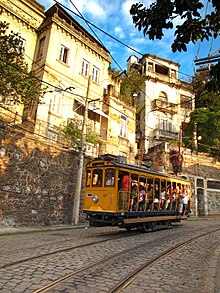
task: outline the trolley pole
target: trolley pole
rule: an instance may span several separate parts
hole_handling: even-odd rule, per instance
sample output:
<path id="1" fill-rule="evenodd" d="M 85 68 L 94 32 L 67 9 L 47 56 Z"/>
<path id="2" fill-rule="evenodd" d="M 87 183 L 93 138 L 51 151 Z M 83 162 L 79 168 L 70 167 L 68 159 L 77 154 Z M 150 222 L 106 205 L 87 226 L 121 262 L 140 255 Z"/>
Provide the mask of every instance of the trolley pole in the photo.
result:
<path id="1" fill-rule="evenodd" d="M 77 175 L 76 180 L 75 194 L 74 196 L 73 211 L 72 224 L 74 225 L 78 225 L 79 221 L 79 213 L 81 192 L 82 180 L 84 161 L 84 155 L 86 144 L 86 132 L 88 113 L 88 99 L 90 90 L 90 86 L 91 76 L 89 76 L 87 90 L 85 102 L 85 110 L 83 119 L 82 130 L 81 144 L 79 154 L 79 163 Z"/>

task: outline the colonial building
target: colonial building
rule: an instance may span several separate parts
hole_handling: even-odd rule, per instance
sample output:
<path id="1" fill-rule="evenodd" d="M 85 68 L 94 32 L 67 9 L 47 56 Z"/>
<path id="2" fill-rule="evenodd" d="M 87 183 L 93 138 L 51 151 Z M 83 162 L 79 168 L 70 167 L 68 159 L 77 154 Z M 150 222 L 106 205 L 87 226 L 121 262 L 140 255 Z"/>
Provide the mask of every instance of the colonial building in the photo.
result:
<path id="1" fill-rule="evenodd" d="M 174 140 L 180 140 L 184 132 L 186 126 L 189 121 L 189 115 L 194 109 L 194 95 L 190 84 L 182 81 L 178 77 L 179 64 L 172 61 L 163 59 L 154 55 L 146 54 L 140 60 L 135 56 L 131 56 L 128 60 L 128 72 L 133 69 L 137 69 L 139 73 L 146 78 L 144 85 L 141 88 L 138 97 L 139 109 L 137 119 L 137 137 L 139 153 L 142 156 L 147 153 L 149 149 L 163 142 Z"/>
<path id="2" fill-rule="evenodd" d="M 115 82 L 109 74 L 109 68 L 111 61 L 109 51 L 89 33 L 68 13 L 57 3 L 46 11 L 44 7 L 33 0 L 18 0 L 12 1 L 0 0 L 1 18 L 10 24 L 9 29 L 15 32 L 19 32 L 24 41 L 24 54 L 29 66 L 35 73 L 41 83 L 42 90 L 41 103 L 33 102 L 24 109 L 20 106 L 18 114 L 21 119 L 17 119 L 17 123 L 21 123 L 23 127 L 42 137 L 46 137 L 55 143 L 63 142 L 64 138 L 59 129 L 71 122 L 81 128 L 83 121 L 87 120 L 87 133 L 97 137 L 87 144 L 87 154 L 94 157 L 105 152 L 126 156 L 132 160 L 135 150 L 135 111 L 133 105 L 118 99 L 120 88 L 120 81 Z M 108 104 L 104 101 L 108 94 Z M 88 113 L 85 106 L 88 102 Z M 114 91 L 107 92 L 114 87 Z M 14 110 L 18 111 L 18 107 Z"/>

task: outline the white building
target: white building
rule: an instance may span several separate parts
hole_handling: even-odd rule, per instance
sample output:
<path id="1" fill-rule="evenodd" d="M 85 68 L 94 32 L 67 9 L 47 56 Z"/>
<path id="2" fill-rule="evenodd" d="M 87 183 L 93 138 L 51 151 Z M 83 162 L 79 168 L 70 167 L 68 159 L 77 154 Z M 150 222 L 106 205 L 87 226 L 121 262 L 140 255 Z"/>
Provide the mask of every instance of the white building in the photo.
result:
<path id="1" fill-rule="evenodd" d="M 138 70 L 146 79 L 139 92 L 138 95 L 139 110 L 137 116 L 137 131 L 136 129 L 139 153 L 141 155 L 147 154 L 149 148 L 153 147 L 163 142 L 174 140 L 179 140 L 184 135 L 184 131 L 189 120 L 190 111 L 193 111 L 195 106 L 194 95 L 190 84 L 182 81 L 178 77 L 178 70 L 180 65 L 172 61 L 163 59 L 154 55 L 146 54 L 140 60 L 135 56 L 131 56 L 128 60 L 128 72 L 133 68 Z"/>

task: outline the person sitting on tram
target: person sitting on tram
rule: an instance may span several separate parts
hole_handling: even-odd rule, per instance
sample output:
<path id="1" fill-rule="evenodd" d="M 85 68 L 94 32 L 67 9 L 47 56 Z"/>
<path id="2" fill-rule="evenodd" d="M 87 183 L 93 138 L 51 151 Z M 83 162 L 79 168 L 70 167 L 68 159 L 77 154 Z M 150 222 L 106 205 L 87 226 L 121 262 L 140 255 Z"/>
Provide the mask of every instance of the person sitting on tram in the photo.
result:
<path id="1" fill-rule="evenodd" d="M 148 187 L 147 198 L 146 206 L 146 210 L 149 211 L 152 209 L 153 199 L 153 186 L 151 183 Z"/>
<path id="2" fill-rule="evenodd" d="M 154 202 L 154 210 L 157 211 L 159 210 L 160 196 L 160 191 L 157 183 L 155 186 Z"/>

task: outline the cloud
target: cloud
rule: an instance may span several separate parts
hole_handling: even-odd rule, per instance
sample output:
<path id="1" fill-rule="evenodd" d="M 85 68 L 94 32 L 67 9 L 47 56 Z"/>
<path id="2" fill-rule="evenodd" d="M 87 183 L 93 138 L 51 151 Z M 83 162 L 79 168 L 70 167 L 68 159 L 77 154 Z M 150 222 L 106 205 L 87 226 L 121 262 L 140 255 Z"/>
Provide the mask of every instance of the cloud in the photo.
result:
<path id="1" fill-rule="evenodd" d="M 101 19 L 105 19 L 106 17 L 106 15 L 104 7 L 99 3 L 101 1 L 97 1 L 94 0 L 90 1 L 85 1 L 85 4 L 83 6 L 83 12 L 84 12 L 91 16 L 92 19 L 96 19 L 96 21 Z"/>
<path id="2" fill-rule="evenodd" d="M 124 39 L 125 35 L 123 29 L 119 26 L 118 26 L 114 28 L 114 31 L 116 35 L 117 36 L 122 39 L 123 37 Z"/>

